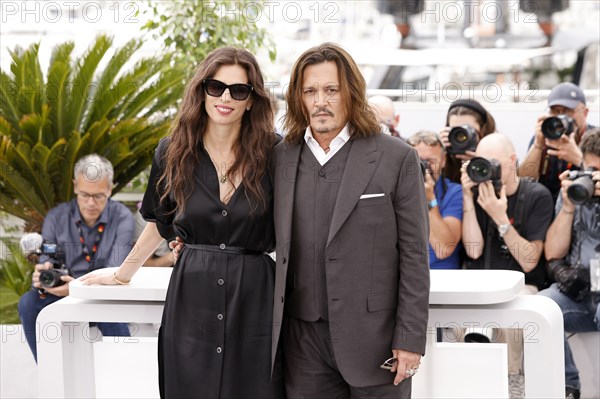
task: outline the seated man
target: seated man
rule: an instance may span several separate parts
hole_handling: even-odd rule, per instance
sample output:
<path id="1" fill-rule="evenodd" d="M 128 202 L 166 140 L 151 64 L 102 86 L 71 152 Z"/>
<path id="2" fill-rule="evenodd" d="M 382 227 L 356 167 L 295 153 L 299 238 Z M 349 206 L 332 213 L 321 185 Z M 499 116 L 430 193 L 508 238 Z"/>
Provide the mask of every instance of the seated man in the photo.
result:
<path id="1" fill-rule="evenodd" d="M 42 236 L 45 242 L 55 244 L 63 255 L 61 261 L 70 274 L 62 276 L 55 287 L 42 286 L 40 279 L 41 272 L 54 267 L 47 256 L 42 256 L 32 276 L 33 289 L 22 296 L 18 306 L 19 313 L 27 341 L 37 362 L 36 339 L 36 320 L 39 313 L 43 308 L 69 294 L 69 282 L 95 269 L 118 266 L 130 251 L 133 239 L 134 223 L 132 214 L 124 205 L 110 200 L 113 183 L 113 170 L 111 162 L 93 153 L 82 158 L 76 164 L 74 170 L 74 190 L 76 197 L 69 202 L 61 204 L 49 211 L 43 223 Z M 128 324 L 118 323 L 97 323 L 98 327 L 103 334 L 109 336 L 129 336 Z"/>
<path id="2" fill-rule="evenodd" d="M 429 241 L 429 260 L 431 269 L 461 269 L 458 247 L 461 239 L 463 208 L 462 189 L 461 185 L 442 177 L 442 173 L 446 160 L 445 148 L 435 132 L 422 131 L 412 135 L 407 142 L 416 149 L 421 160 L 426 165 L 424 186 L 428 203 L 430 228 Z"/>
<path id="3" fill-rule="evenodd" d="M 493 133 L 482 138 L 476 149 L 476 157 L 463 165 L 462 169 L 463 201 L 463 212 L 462 237 L 467 256 L 466 265 L 467 269 L 499 269 L 519 271 L 525 273 L 525 293 L 535 294 L 545 286 L 545 261 L 542 256 L 544 239 L 552 218 L 553 205 L 550 193 L 542 184 L 516 177 L 517 158 L 513 145 L 509 138 L 499 133 Z M 503 341 L 508 343 L 508 366 L 511 397 L 523 395 L 522 357 L 523 353 L 522 329 L 502 329 Z M 482 158 L 491 162 L 486 165 Z M 491 178 L 484 179 L 489 172 Z"/>
<path id="4" fill-rule="evenodd" d="M 593 191 L 590 199 L 578 205 L 571 200 L 573 193 L 568 194 L 568 188 L 574 183 L 567 170 L 560 175 L 562 187 L 561 192 L 556 204 L 556 217 L 547 233 L 545 248 L 545 256 L 549 261 L 549 276 L 556 281 L 551 287 L 539 293 L 554 300 L 562 310 L 564 319 L 564 328 L 566 332 L 600 331 L 600 292 L 598 276 L 591 281 L 595 284 L 590 288 L 590 266 L 592 262 L 600 262 L 600 170 L 600 129 L 596 128 L 586 132 L 580 147 L 583 155 L 583 167 L 587 170 L 594 168 L 591 181 L 586 178 L 582 180 L 588 184 L 587 190 Z M 565 373 L 566 397 L 576 399 L 580 398 L 580 384 L 579 375 L 567 340 L 565 337 Z"/>

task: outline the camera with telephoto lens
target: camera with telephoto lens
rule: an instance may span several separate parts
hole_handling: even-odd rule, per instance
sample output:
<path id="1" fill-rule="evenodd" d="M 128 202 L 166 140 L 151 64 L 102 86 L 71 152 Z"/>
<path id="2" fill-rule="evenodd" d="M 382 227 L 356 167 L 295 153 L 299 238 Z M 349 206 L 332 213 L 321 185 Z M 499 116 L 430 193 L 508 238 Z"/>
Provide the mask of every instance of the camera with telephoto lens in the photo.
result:
<path id="1" fill-rule="evenodd" d="M 594 195 L 595 187 L 595 183 L 592 177 L 592 173 L 598 169 L 591 167 L 583 171 L 570 171 L 568 179 L 574 182 L 568 187 L 567 192 L 568 197 L 571 202 L 577 205 L 581 205 L 587 203 Z"/>
<path id="2" fill-rule="evenodd" d="M 542 132 L 545 137 L 551 140 L 555 140 L 560 138 L 563 134 L 567 135 L 571 133 L 575 130 L 575 126 L 574 119 L 566 115 L 559 115 L 557 116 L 549 117 L 544 120 L 541 127 Z"/>
<path id="3" fill-rule="evenodd" d="M 499 162 L 495 160 L 491 160 L 481 157 L 474 157 L 469 163 L 467 167 L 467 174 L 472 181 L 479 184 L 487 181 L 491 181 L 497 195 L 499 194 L 502 186 L 501 177 L 501 166 Z"/>
<path id="4" fill-rule="evenodd" d="M 475 151 L 479 140 L 477 131 L 472 126 L 465 124 L 466 125 L 457 126 L 452 128 L 449 133 L 448 138 L 450 145 L 447 149 L 449 154 L 465 154 L 466 151 Z"/>
<path id="5" fill-rule="evenodd" d="M 64 284 L 66 283 L 60 279 L 63 276 L 69 275 L 69 271 L 66 267 L 64 261 L 64 255 L 60 248 L 61 247 L 54 243 L 44 242 L 41 246 L 40 251 L 41 255 L 45 255 L 48 257 L 48 261 L 53 265 L 53 268 L 41 271 L 39 278 L 40 284 L 45 288 L 53 288 Z"/>
<path id="6" fill-rule="evenodd" d="M 590 292 L 590 273 L 588 268 L 569 265 L 564 259 L 551 259 L 548 264 L 548 274 L 550 278 L 557 282 L 559 291 L 578 303 L 583 300 Z"/>

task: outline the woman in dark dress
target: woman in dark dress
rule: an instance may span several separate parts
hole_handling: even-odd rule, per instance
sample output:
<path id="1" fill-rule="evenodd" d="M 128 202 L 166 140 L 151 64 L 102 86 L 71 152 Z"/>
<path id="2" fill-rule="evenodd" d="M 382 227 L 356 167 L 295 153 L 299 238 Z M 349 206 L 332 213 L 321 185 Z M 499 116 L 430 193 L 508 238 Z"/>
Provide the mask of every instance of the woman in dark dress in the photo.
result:
<path id="1" fill-rule="evenodd" d="M 159 339 L 159 365 L 161 398 L 283 398 L 281 374 L 277 365 L 271 378 L 271 331 L 274 277 L 274 261 L 266 254 L 275 248 L 272 206 L 272 188 L 268 170 L 270 152 L 277 140 L 274 131 L 272 110 L 259 67 L 253 55 L 244 50 L 229 47 L 215 50 L 201 63 L 188 86 L 171 134 L 160 141 L 154 157 L 148 186 L 140 212 L 148 224 L 137 242 L 137 251 L 131 254 L 114 274 L 94 274 L 87 277 L 88 284 L 126 284 L 164 238 L 181 237 L 185 244 L 173 271 L 166 299 Z"/>

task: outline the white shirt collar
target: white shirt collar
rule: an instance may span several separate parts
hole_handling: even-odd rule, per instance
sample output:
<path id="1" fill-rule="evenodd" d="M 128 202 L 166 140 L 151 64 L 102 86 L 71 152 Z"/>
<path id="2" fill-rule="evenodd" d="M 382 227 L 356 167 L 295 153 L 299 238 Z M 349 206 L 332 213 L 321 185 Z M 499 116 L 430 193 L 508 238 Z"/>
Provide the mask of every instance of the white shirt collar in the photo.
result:
<path id="1" fill-rule="evenodd" d="M 312 133 L 310 126 L 306 129 L 304 138 L 308 147 L 311 151 L 319 163 L 323 166 L 328 161 L 349 141 L 350 137 L 349 125 L 347 123 L 337 136 L 330 142 L 329 150 L 327 153 L 318 143 Z"/>

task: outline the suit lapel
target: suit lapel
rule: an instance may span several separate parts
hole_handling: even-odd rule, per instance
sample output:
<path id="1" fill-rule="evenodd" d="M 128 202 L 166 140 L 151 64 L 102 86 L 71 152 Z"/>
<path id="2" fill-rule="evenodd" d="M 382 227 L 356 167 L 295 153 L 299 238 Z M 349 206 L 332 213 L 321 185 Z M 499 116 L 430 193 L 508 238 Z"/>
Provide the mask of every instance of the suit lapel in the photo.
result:
<path id="1" fill-rule="evenodd" d="M 284 245 L 284 248 L 278 248 L 278 250 L 284 250 L 283 253 L 287 254 L 291 240 L 291 229 L 293 210 L 293 206 L 299 160 L 302 145 L 288 145 L 286 144 L 276 166 L 275 203 L 275 217 L 278 240 L 278 245 Z"/>
<path id="2" fill-rule="evenodd" d="M 381 151 L 378 151 L 374 139 L 357 138 L 353 141 L 344 170 L 333 214 L 328 237 L 327 244 L 328 245 L 346 220 L 356 205 L 371 179 L 378 165 L 381 158 Z"/>

